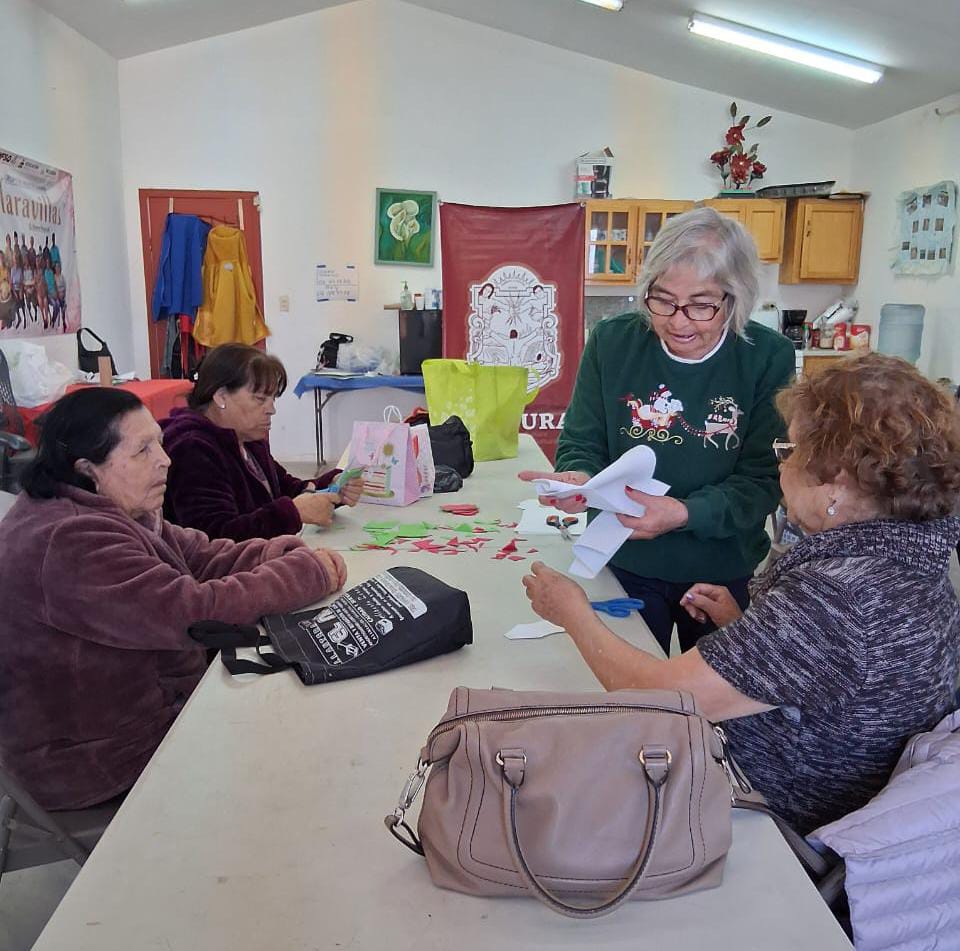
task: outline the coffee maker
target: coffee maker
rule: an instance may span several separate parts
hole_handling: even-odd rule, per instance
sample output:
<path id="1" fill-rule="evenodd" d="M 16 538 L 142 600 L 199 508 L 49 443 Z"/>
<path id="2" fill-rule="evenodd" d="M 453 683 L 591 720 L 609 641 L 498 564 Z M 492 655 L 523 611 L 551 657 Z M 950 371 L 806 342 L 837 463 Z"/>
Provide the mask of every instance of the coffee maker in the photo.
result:
<path id="1" fill-rule="evenodd" d="M 804 325 L 807 315 L 807 311 L 799 309 L 783 309 L 782 314 L 783 325 L 782 332 L 793 344 L 795 349 L 800 350 L 804 349 Z"/>

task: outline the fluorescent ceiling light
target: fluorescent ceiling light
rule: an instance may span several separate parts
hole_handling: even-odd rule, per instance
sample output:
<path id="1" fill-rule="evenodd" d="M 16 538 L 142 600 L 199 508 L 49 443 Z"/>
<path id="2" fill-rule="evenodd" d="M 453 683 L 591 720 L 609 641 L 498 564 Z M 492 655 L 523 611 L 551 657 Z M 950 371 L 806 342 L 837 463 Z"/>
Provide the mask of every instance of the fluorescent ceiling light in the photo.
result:
<path id="1" fill-rule="evenodd" d="M 584 2 L 612 11 L 618 11 L 622 10 L 623 4 L 623 0 L 581 0 Z"/>
<path id="2" fill-rule="evenodd" d="M 882 67 L 838 53 L 741 25 L 699 14 L 692 14 L 688 23 L 688 29 L 695 34 L 735 45 L 867 83 L 875 83 L 882 78 L 884 71 Z"/>

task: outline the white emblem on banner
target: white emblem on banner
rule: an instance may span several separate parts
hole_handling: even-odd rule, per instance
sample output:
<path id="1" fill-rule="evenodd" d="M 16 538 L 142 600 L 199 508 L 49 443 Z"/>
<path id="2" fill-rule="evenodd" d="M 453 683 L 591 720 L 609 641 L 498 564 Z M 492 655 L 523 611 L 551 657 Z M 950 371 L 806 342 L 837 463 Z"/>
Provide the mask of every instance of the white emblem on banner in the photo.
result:
<path id="1" fill-rule="evenodd" d="M 557 285 L 543 281 L 530 269 L 521 265 L 506 265 L 494 270 L 484 282 L 471 284 L 469 288 L 471 310 L 468 316 L 468 351 L 465 360 L 482 364 L 522 366 L 528 370 L 528 392 L 538 387 L 542 389 L 560 376 L 562 357 L 558 344 Z"/>

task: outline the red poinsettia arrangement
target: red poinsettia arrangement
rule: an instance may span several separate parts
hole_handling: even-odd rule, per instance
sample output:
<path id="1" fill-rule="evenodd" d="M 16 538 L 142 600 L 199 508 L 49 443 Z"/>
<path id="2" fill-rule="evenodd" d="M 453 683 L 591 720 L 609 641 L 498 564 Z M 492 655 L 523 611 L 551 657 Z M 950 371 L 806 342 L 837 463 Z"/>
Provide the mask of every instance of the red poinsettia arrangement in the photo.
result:
<path id="1" fill-rule="evenodd" d="M 725 133 L 726 147 L 715 152 L 710 157 L 710 162 L 716 165 L 722 177 L 724 190 L 732 182 L 735 188 L 740 189 L 746 188 L 756 179 L 762 178 L 767 169 L 757 158 L 758 145 L 755 143 L 746 150 L 744 146 L 746 132 L 767 125 L 773 117 L 769 115 L 765 116 L 750 127 L 750 116 L 746 115 L 737 120 L 738 105 L 734 101 L 730 107 L 730 115 L 733 123 Z"/>

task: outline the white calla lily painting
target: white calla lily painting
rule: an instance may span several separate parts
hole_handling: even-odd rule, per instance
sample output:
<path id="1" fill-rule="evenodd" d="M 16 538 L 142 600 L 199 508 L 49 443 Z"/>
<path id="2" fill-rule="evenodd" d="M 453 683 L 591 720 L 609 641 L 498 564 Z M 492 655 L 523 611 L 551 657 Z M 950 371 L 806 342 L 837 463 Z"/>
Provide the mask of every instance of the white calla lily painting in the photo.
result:
<path id="1" fill-rule="evenodd" d="M 377 213 L 376 232 L 375 263 L 432 266 L 433 256 L 436 193 L 377 188 L 376 194 L 376 207 Z"/>

